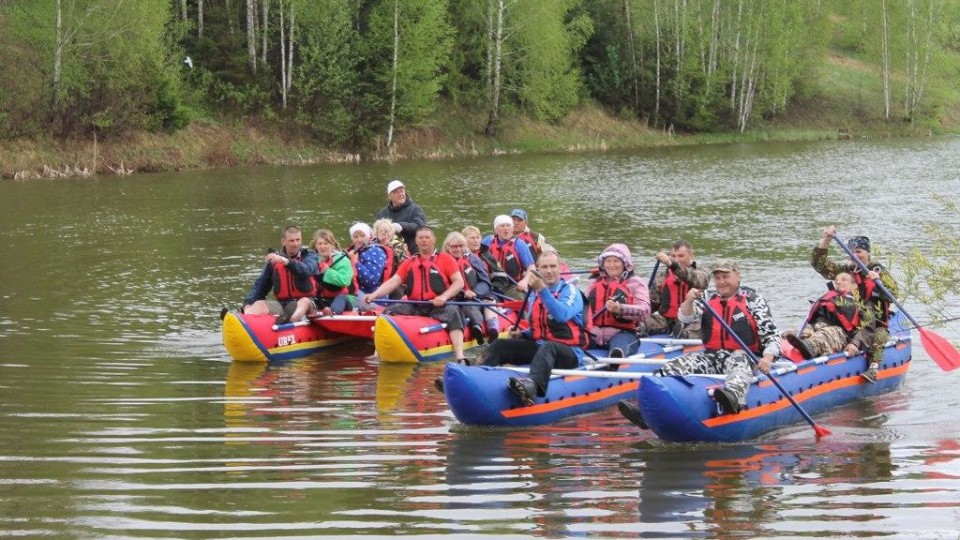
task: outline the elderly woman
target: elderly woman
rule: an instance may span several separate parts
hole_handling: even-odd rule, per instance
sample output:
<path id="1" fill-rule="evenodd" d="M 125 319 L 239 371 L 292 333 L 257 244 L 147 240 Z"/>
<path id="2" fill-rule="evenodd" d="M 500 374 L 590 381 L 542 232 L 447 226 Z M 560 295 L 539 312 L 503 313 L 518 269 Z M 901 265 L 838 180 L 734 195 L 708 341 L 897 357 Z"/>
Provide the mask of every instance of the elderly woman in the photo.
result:
<path id="1" fill-rule="evenodd" d="M 593 312 L 593 326 L 590 332 L 590 347 L 607 347 L 610 357 L 624 357 L 635 353 L 639 345 L 635 332 L 638 324 L 650 314 L 649 292 L 647 285 L 634 272 L 631 254 L 626 245 L 614 244 L 606 248 L 597 258 L 599 269 L 597 275 L 590 283 L 587 296 Z"/>
<path id="2" fill-rule="evenodd" d="M 348 250 L 355 269 L 354 286 L 358 293 L 369 293 L 373 291 L 392 275 L 394 270 L 394 259 L 393 254 L 388 248 L 373 242 L 373 230 L 365 223 L 357 223 L 349 228 L 352 244 Z"/>
<path id="3" fill-rule="evenodd" d="M 461 295 L 463 299 L 470 301 L 479 301 L 492 299 L 492 293 L 489 275 L 483 262 L 469 250 L 466 239 L 463 234 L 455 231 L 448 234 L 442 245 L 441 250 L 450 254 L 456 261 L 459 266 L 465 285 Z M 469 326 L 471 335 L 481 346 L 484 342 L 484 333 L 481 323 L 485 321 L 487 330 L 486 335 L 491 342 L 499 336 L 499 321 L 497 315 L 490 310 L 481 310 L 479 306 L 460 306 L 462 316 L 470 321 Z M 482 313 L 487 313 L 485 318 Z"/>

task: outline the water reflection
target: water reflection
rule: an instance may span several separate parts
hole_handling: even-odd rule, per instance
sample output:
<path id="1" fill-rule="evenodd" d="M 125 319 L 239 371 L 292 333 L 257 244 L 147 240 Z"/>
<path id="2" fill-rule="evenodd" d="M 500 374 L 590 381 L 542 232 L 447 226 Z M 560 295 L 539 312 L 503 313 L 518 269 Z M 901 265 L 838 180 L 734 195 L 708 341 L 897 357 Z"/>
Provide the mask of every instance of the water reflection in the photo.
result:
<path id="1" fill-rule="evenodd" d="M 744 445 L 708 446 L 663 444 L 625 424 L 615 409 L 544 427 L 501 431 L 464 429 L 455 422 L 432 384 L 443 365 L 387 366 L 366 360 L 373 346 L 358 342 L 288 364 L 230 364 L 220 344 L 218 306 L 236 304 L 256 275 L 264 247 L 275 244 L 278 224 L 291 221 L 343 231 L 360 216 L 370 216 L 383 205 L 382 179 L 402 176 L 439 230 L 460 229 L 465 223 L 488 224 L 494 215 L 524 205 L 533 222 L 578 267 L 586 267 L 602 246 L 625 240 L 648 271 L 651 255 L 681 235 L 694 243 L 701 261 L 726 256 L 740 258 L 750 285 L 768 292 L 774 316 L 783 327 L 794 326 L 824 285 L 806 263 L 810 248 L 827 222 L 839 223 L 895 251 L 929 246 L 922 227 L 930 220 L 955 228 L 960 216 L 943 210 L 928 194 L 960 191 L 960 142 L 956 139 L 775 145 L 735 145 L 633 152 L 331 167 L 210 171 L 76 182 L 0 183 L 0 235 L 12 256 L 0 262 L 0 535 L 61 538 L 203 538 L 411 536 L 436 537 L 908 537 L 957 539 L 960 517 L 960 433 L 954 374 L 941 373 L 919 347 L 904 389 L 832 410 L 818 419 L 835 434 L 817 445 L 808 425 L 793 426 Z M 279 190 L 297 200 L 336 200 L 342 204 L 285 206 L 262 194 Z M 451 201 L 450 193 L 474 193 L 468 204 Z M 69 272 L 69 302 L 63 302 L 63 268 Z"/>

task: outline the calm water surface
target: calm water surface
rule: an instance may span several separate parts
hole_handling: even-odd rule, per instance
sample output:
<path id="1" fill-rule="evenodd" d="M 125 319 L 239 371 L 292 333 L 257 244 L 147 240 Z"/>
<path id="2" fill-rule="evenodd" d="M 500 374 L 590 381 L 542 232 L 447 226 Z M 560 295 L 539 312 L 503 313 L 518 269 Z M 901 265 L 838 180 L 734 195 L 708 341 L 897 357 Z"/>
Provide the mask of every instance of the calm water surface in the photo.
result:
<path id="1" fill-rule="evenodd" d="M 217 313 L 221 305 L 237 305 L 259 270 L 261 256 L 287 222 L 334 229 L 343 239 L 351 222 L 368 218 L 384 204 L 386 179 L 399 176 L 442 233 L 473 223 L 490 230 L 493 217 L 520 205 L 575 267 L 585 267 L 605 245 L 622 240 L 634 250 L 641 274 L 650 271 L 653 253 L 680 236 L 692 241 L 702 262 L 722 256 L 740 259 L 745 282 L 764 291 L 782 328 L 793 327 L 824 285 L 806 261 L 824 226 L 836 222 L 842 235 L 868 234 L 887 255 L 930 246 L 922 230 L 931 221 L 958 230 L 960 218 L 932 200 L 933 193 L 955 195 L 960 187 L 960 140 L 935 140 L 717 146 L 596 155 L 527 156 L 432 163 L 303 168 L 268 168 L 0 184 L 0 448 L 0 536 L 71 538 L 304 538 L 317 536 L 779 538 L 808 537 L 960 538 L 960 372 L 941 373 L 916 343 L 914 365 L 902 390 L 831 411 L 817 419 L 835 433 L 817 444 L 808 425 L 798 425 L 746 443 L 711 446 L 666 444 L 634 429 L 610 410 L 535 429 L 467 430 L 456 422 L 431 384 L 443 366 L 380 366 L 366 359 L 373 345 L 357 343 L 284 365 L 232 364 L 221 346 Z M 925 321 L 924 307 L 915 304 L 913 314 Z M 937 330 L 956 340 L 956 327 Z"/>

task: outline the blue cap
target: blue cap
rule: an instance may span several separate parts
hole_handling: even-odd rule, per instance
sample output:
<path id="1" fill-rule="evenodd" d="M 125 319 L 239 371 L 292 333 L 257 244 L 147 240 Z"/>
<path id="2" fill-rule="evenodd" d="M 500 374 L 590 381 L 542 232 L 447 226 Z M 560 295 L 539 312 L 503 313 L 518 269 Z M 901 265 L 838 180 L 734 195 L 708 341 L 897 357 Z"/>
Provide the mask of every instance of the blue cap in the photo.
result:
<path id="1" fill-rule="evenodd" d="M 511 210 L 510 216 L 512 217 L 516 217 L 522 219 L 523 221 L 527 221 L 527 213 L 522 209 L 518 208 Z"/>

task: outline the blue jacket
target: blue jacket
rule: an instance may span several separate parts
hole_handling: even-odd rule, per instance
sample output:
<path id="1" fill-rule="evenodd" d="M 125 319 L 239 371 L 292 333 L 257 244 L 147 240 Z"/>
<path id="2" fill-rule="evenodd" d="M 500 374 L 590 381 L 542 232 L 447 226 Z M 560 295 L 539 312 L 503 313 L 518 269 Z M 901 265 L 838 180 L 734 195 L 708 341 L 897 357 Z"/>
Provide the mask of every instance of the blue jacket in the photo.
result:
<path id="1" fill-rule="evenodd" d="M 582 329 L 584 325 L 583 313 L 584 309 L 583 295 L 579 290 L 566 282 L 561 278 L 556 284 L 542 289 L 538 294 L 539 298 L 546 308 L 547 312 L 554 320 L 563 323 L 573 320 Z M 584 355 L 583 350 L 578 347 L 571 347 L 581 363 Z M 531 338 L 531 332 L 528 328 L 522 333 L 526 337 Z M 531 302 L 535 299 L 531 298 Z"/>

